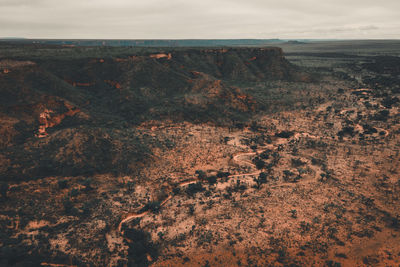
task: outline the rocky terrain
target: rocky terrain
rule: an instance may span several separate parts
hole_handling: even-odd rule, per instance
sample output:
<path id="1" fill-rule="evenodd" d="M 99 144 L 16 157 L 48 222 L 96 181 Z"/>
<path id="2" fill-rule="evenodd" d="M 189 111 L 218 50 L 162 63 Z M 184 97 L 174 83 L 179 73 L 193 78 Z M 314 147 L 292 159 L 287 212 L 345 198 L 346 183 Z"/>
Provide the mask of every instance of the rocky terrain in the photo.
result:
<path id="1" fill-rule="evenodd" d="M 3 137 L 0 141 L 1 208 L 0 213 L 0 265 L 11 266 L 302 266 L 394 266 L 400 265 L 400 178 L 397 170 L 399 165 L 400 102 L 398 57 L 394 55 L 348 55 L 295 52 L 285 57 L 281 48 L 208 48 L 156 49 L 84 48 L 89 52 L 78 55 L 81 48 L 44 45 L 24 45 L 19 49 L 0 44 L 0 132 Z"/>

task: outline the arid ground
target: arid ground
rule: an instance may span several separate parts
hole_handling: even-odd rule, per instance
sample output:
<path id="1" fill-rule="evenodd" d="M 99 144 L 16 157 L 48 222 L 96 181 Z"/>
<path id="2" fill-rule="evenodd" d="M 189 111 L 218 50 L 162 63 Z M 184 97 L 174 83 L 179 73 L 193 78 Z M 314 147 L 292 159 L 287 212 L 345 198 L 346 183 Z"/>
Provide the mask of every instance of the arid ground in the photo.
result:
<path id="1" fill-rule="evenodd" d="M 276 44 L 281 47 L 152 48 L 118 47 L 75 47 L 45 44 L 0 43 L 0 174 L 1 182 L 0 235 L 0 266 L 400 266 L 400 41 L 346 41 L 346 42 L 292 43 Z"/>

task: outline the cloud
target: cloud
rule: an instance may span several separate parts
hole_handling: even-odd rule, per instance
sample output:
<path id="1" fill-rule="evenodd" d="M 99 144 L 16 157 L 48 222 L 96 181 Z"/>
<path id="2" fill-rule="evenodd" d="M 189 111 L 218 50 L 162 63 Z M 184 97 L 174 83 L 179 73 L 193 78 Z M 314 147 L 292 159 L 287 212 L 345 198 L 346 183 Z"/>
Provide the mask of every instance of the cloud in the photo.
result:
<path id="1" fill-rule="evenodd" d="M 201 0 L 148 0 L 144 1 L 134 0 L 68 0 L 0 0 L 0 36 L 19 36 L 35 38 L 122 38 L 126 39 L 185 38 L 358 38 L 400 38 L 398 28 L 400 24 L 400 0 L 387 0 L 379 2 L 375 0 L 299 0 L 295 1 L 291 0 Z"/>

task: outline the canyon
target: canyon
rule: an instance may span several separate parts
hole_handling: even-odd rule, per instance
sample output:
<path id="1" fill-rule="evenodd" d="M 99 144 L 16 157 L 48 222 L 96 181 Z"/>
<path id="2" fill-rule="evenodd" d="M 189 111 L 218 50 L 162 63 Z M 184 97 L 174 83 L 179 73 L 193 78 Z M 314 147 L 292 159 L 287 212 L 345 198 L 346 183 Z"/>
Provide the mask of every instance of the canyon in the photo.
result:
<path id="1" fill-rule="evenodd" d="M 286 43 L 278 47 L 112 47 L 57 44 L 0 44 L 0 202 L 0 265 L 9 266 L 316 266 L 395 266 L 400 264 L 400 224 L 399 205 L 400 181 L 398 176 L 400 119 L 400 100 L 398 59 L 400 55 L 392 42 L 378 46 L 361 45 L 354 41 L 355 51 L 346 43 Z"/>

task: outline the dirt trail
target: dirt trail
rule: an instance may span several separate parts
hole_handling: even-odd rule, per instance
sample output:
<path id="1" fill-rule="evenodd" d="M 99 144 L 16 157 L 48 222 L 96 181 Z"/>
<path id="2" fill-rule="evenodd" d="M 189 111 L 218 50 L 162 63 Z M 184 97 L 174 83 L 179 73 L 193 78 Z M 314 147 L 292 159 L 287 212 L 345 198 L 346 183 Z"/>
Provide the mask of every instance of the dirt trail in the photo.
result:
<path id="1" fill-rule="evenodd" d="M 60 267 L 77 267 L 76 265 L 72 265 L 60 264 L 55 264 L 43 262 L 42 261 L 41 266 L 45 266 Z"/>
<path id="2" fill-rule="evenodd" d="M 250 156 L 258 154 L 255 152 L 242 152 L 244 153 L 239 153 L 236 155 L 232 157 L 233 161 L 237 162 L 239 164 L 240 162 L 245 165 L 247 165 L 251 167 L 254 167 L 254 165 L 251 161 L 245 160 L 240 160 L 239 158 L 243 156 Z"/>
<path id="3" fill-rule="evenodd" d="M 285 139 L 281 138 L 277 140 L 276 144 L 271 144 L 267 145 L 261 149 L 254 152 L 241 152 L 233 156 L 232 160 L 239 165 L 246 165 L 252 167 L 250 168 L 255 168 L 255 164 L 248 160 L 240 159 L 241 157 L 246 156 L 252 156 L 262 152 L 265 149 L 272 149 L 270 148 L 276 149 L 278 145 L 286 144 L 293 139 L 297 139 L 303 136 L 313 138 L 317 138 L 307 133 L 298 133 L 292 138 Z M 121 221 L 118 226 L 118 232 L 122 233 L 121 230 L 123 224 L 131 221 L 136 218 L 140 218 L 148 214 L 149 210 L 139 213 L 135 212 L 129 213 Z M 247 173 L 240 174 L 230 175 L 226 178 L 242 177 L 249 176 L 255 176 L 260 174 L 262 172 L 259 170 Z M 190 180 L 187 180 L 180 183 L 175 187 L 182 187 L 202 181 L 197 178 L 198 177 L 194 177 Z M 164 206 L 171 198 L 172 200 L 172 195 L 168 195 L 168 196 L 160 205 L 160 207 Z M 285 183 L 285 185 L 294 185 L 289 183 Z M 139 209 L 142 210 L 144 206 Z"/>
<path id="4" fill-rule="evenodd" d="M 121 220 L 121 221 L 118 226 L 118 232 L 121 232 L 122 226 L 125 223 L 127 223 L 131 221 L 136 218 L 140 218 L 143 217 L 149 213 L 149 210 L 142 212 L 139 213 L 135 212 L 127 214 L 125 218 Z M 239 153 L 233 157 L 233 160 L 238 164 L 247 165 L 253 168 L 256 166 L 250 161 L 246 160 L 240 160 L 239 158 L 243 156 L 248 156 L 255 155 L 258 153 L 256 152 L 242 152 L 244 153 Z M 193 179 L 185 181 L 182 182 L 177 185 L 177 187 L 182 187 L 202 181 L 197 178 L 193 176 Z M 257 172 L 239 174 L 233 175 L 228 176 L 228 178 L 239 177 L 254 175 L 258 175 L 261 171 L 255 171 Z M 172 200 L 172 195 L 168 195 L 168 196 L 160 205 L 160 207 L 164 206 L 171 198 Z M 140 208 L 142 210 L 144 206 Z"/>

